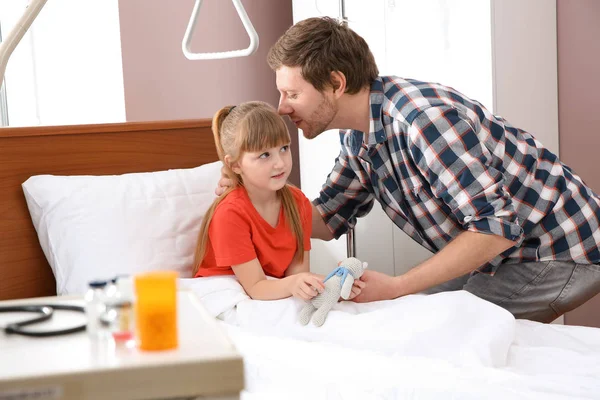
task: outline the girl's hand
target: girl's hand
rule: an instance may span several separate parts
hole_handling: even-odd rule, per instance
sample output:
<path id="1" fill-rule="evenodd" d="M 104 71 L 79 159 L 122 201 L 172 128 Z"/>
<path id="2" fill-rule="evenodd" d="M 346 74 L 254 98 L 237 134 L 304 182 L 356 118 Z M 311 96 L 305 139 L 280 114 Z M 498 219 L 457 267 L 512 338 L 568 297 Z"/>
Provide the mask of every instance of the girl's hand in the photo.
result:
<path id="1" fill-rule="evenodd" d="M 289 281 L 289 290 L 292 296 L 304 300 L 309 300 L 313 298 L 318 294 L 324 291 L 325 287 L 321 277 L 315 274 L 308 272 L 302 272 L 288 277 Z"/>

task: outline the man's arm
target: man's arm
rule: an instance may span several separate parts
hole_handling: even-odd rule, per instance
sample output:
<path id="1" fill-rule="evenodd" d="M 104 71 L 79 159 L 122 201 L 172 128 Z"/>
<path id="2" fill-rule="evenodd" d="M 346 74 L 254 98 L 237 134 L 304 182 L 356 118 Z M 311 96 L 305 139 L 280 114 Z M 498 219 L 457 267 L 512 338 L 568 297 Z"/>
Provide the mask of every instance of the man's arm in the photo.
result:
<path id="1" fill-rule="evenodd" d="M 362 280 L 367 284 L 355 301 L 360 302 L 366 302 L 391 299 L 420 292 L 424 290 L 474 271 L 504 251 L 515 245 L 516 243 L 501 236 L 465 231 L 457 236 L 454 240 L 433 256 L 416 267 L 401 276 L 393 277 L 373 271 L 365 270 Z"/>
<path id="2" fill-rule="evenodd" d="M 330 231 L 318 210 L 316 206 L 312 203 L 312 230 L 311 237 L 314 238 L 320 239 L 325 241 L 329 241 L 334 238 L 333 233 Z"/>
<path id="3" fill-rule="evenodd" d="M 355 156 L 350 154 L 348 149 L 344 144 L 346 140 L 344 131 L 340 131 L 341 143 L 340 153 L 336 159 L 335 164 L 325 183 L 322 187 L 318 197 L 312 203 L 312 215 L 313 227 L 311 237 L 326 240 L 337 239 L 356 224 L 356 219 L 368 214 L 373 206 L 374 198 L 371 187 L 372 183 L 367 180 L 368 174 L 362 170 L 362 166 Z"/>
<path id="4" fill-rule="evenodd" d="M 486 234 L 466 231 L 458 235 L 455 239 L 436 254 L 413 269 L 398 277 L 396 287 L 397 297 L 409 294 L 414 294 L 474 271 L 517 243 L 498 235 Z"/>

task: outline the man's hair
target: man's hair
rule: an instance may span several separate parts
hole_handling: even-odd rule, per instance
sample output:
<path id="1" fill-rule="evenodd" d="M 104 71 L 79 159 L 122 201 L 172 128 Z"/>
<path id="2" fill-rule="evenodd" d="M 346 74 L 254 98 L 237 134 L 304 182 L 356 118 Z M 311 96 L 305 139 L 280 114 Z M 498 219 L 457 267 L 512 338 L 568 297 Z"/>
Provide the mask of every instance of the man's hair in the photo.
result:
<path id="1" fill-rule="evenodd" d="M 372 83 L 377 77 L 379 73 L 373 55 L 364 39 L 351 29 L 331 17 L 317 17 L 301 21 L 289 28 L 278 40 L 269 51 L 267 59 L 270 67 L 275 71 L 283 66 L 292 67 L 301 67 L 302 77 L 320 91 L 333 84 L 331 78 L 331 71 L 339 71 L 346 76 L 346 93 L 355 94 Z"/>

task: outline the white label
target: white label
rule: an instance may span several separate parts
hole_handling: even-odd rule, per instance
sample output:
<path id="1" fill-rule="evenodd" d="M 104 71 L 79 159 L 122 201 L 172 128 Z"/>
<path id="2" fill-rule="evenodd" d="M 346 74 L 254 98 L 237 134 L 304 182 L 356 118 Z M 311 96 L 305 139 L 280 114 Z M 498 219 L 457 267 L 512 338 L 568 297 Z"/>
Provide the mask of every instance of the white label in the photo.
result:
<path id="1" fill-rule="evenodd" d="M 0 400 L 50 400 L 59 399 L 63 397 L 63 391 L 61 386 L 48 386 L 50 387 L 45 387 L 21 389 L 16 389 L 5 391 L 0 391 Z"/>

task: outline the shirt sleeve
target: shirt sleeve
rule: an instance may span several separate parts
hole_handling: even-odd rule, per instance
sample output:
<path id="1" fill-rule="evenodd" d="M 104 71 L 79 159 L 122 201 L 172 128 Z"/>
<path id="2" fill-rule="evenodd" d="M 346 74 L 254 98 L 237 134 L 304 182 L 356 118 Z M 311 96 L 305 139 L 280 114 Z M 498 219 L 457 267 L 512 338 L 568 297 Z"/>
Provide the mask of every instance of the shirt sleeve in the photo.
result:
<path id="1" fill-rule="evenodd" d="M 210 223 L 209 232 L 210 243 L 213 249 L 215 255 L 215 259 L 218 266 L 232 266 L 242 264 L 257 258 L 256 252 L 251 239 L 251 227 L 249 222 L 240 212 L 231 205 L 227 204 L 222 207 L 218 207 Z"/>
<path id="2" fill-rule="evenodd" d="M 517 214 L 506 186 L 501 159 L 492 154 L 476 133 L 479 128 L 478 122 L 473 121 L 453 107 L 432 107 L 424 110 L 414 121 L 409 130 L 409 149 L 420 171 L 431 186 L 433 194 L 448 205 L 456 219 L 462 224 L 464 229 L 475 232 L 499 235 L 516 242 L 519 246 L 523 239 L 523 230 L 519 224 Z"/>
<path id="3" fill-rule="evenodd" d="M 372 192 L 361 181 L 355 170 L 360 168 L 360 164 L 356 157 L 349 154 L 346 147 L 342 144 L 340 153 L 336 160 L 333 168 L 321 190 L 319 196 L 313 202 L 327 226 L 336 239 L 356 225 L 356 219 L 369 213 L 373 205 L 374 199 Z"/>

